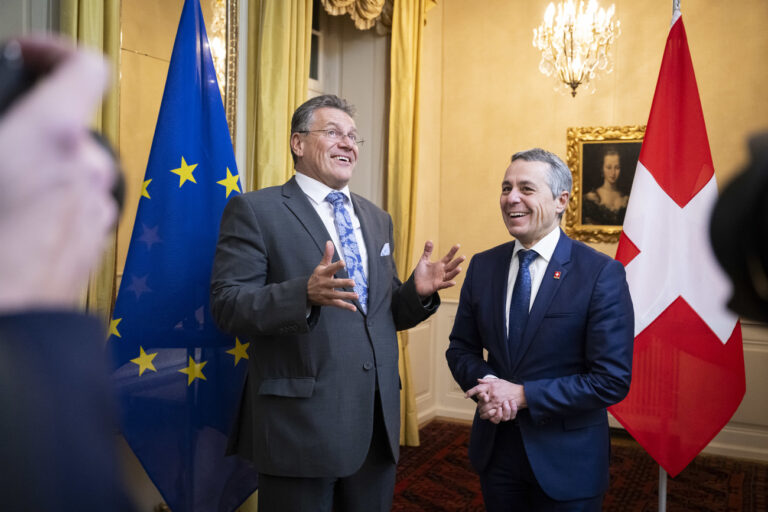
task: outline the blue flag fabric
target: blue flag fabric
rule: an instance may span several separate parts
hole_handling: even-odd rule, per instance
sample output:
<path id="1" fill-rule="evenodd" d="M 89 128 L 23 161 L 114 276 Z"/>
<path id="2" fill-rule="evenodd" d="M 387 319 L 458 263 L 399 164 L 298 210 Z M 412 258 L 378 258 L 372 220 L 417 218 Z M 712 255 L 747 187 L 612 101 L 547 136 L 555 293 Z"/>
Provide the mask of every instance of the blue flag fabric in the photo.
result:
<path id="1" fill-rule="evenodd" d="M 250 464 L 234 456 L 225 457 L 228 433 L 235 417 L 247 368 L 247 342 L 222 334 L 213 322 L 209 305 L 209 283 L 221 215 L 228 197 L 241 192 L 234 155 L 198 0 L 186 0 L 179 24 L 124 271 L 111 324 L 108 345 L 114 365 L 114 377 L 120 402 L 122 433 L 173 512 L 235 510 L 256 488 L 256 472 Z"/>

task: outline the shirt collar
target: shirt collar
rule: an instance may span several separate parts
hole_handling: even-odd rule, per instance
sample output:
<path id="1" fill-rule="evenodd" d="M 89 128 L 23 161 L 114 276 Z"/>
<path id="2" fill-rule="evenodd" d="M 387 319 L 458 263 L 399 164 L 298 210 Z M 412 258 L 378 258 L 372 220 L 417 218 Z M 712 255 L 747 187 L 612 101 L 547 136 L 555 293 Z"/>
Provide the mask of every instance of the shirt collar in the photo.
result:
<path id="1" fill-rule="evenodd" d="M 327 195 L 331 192 L 336 190 L 331 188 L 319 181 L 302 173 L 297 171 L 295 175 L 296 181 L 300 188 L 309 198 L 314 204 L 318 205 L 324 203 Z M 338 191 L 341 192 L 345 195 L 347 204 L 351 204 L 351 198 L 348 184 L 342 189 Z"/>
<path id="2" fill-rule="evenodd" d="M 531 248 L 537 252 L 539 256 L 543 258 L 546 262 L 549 262 L 559 241 L 560 235 L 560 229 L 557 225 L 553 230 L 544 237 Z M 518 252 L 524 249 L 521 243 L 516 243 L 513 252 L 513 258 L 515 258 Z"/>

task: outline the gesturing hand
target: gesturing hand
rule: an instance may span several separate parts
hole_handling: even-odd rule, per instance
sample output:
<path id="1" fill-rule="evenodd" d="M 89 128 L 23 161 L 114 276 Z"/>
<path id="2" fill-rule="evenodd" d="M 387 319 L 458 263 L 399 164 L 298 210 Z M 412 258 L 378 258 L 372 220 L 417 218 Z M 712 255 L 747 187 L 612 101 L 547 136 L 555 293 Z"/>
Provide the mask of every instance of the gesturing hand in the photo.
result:
<path id="1" fill-rule="evenodd" d="M 433 242 L 427 241 L 424 247 L 424 251 L 414 271 L 414 281 L 417 292 L 421 298 L 427 298 L 437 291 L 454 286 L 455 282 L 452 280 L 461 272 L 461 268 L 457 266 L 467 258 L 464 255 L 453 259 L 460 246 L 458 244 L 454 245 L 442 259 L 434 262 L 429 261 L 433 250 Z"/>
<path id="2" fill-rule="evenodd" d="M 332 241 L 327 241 L 323 257 L 320 263 L 314 270 L 307 284 L 308 301 L 311 305 L 332 306 L 356 312 L 356 306 L 349 302 L 358 298 L 356 292 L 346 292 L 339 289 L 354 287 L 354 279 L 340 279 L 334 278 L 334 274 L 345 266 L 343 259 L 331 264 L 334 251 L 334 245 Z"/>

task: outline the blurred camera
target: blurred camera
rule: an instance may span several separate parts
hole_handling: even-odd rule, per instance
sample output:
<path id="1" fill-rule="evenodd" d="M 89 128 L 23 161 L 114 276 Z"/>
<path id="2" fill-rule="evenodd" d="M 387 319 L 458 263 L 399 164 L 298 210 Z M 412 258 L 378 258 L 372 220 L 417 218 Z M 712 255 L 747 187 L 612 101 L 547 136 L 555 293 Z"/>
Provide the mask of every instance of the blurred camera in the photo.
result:
<path id="1" fill-rule="evenodd" d="M 24 62 L 21 46 L 17 41 L 12 40 L 0 45 L 0 120 L 8 108 L 43 76 L 30 69 Z M 107 151 L 113 159 L 116 178 L 112 190 L 112 195 L 118 206 L 118 212 L 122 211 L 124 201 L 125 187 L 124 177 L 121 168 L 119 159 L 111 145 L 103 135 L 91 129 L 90 133 L 95 141 Z"/>

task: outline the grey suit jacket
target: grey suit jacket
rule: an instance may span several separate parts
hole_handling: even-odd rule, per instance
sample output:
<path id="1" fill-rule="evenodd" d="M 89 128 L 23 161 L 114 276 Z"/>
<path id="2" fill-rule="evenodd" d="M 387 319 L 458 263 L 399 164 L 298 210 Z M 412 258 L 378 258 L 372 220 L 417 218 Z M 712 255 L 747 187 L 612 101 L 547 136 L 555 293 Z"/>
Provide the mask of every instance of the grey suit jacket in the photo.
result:
<path id="1" fill-rule="evenodd" d="M 342 477 L 353 473 L 362 465 L 371 442 L 375 393 L 378 386 L 393 461 L 397 460 L 399 448 L 399 390 L 397 330 L 410 328 L 435 312 L 440 300 L 435 293 L 429 309 L 422 306 L 411 277 L 406 283 L 399 282 L 393 259 L 392 221 L 389 215 L 362 197 L 352 194 L 352 200 L 361 224 L 368 255 L 368 315 L 332 307 L 312 307 L 308 317 L 307 281 L 322 257 L 326 241 L 331 239 L 321 220 L 294 178 L 286 184 L 232 197 L 223 214 L 212 276 L 211 297 L 213 316 L 222 329 L 250 343 L 248 376 L 236 425 L 230 439 L 230 450 L 254 462 L 261 473 L 297 477 Z M 381 256 L 384 245 L 389 243 L 390 251 Z M 336 276 L 346 278 L 346 272 Z"/>

